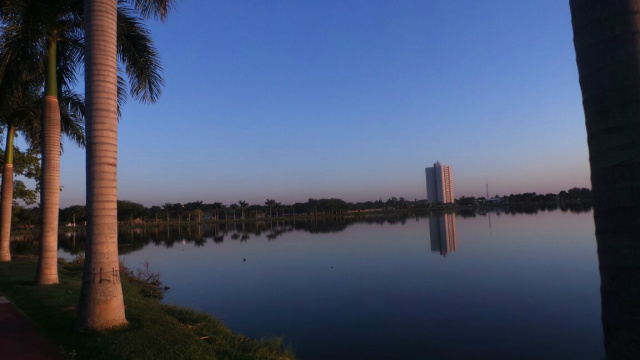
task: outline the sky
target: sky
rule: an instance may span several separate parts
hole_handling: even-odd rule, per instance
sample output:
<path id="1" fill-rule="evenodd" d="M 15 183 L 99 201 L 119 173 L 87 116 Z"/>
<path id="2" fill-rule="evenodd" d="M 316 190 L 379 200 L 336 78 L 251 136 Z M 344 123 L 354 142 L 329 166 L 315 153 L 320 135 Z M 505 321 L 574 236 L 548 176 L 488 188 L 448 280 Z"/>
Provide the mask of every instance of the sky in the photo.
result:
<path id="1" fill-rule="evenodd" d="M 375 0 L 265 0 L 257 1 L 224 0 L 218 1 L 179 1 L 166 22 L 147 22 L 162 59 L 165 87 L 159 101 L 151 106 L 128 101 L 119 124 L 119 199 L 139 202 L 147 206 L 192 201 L 263 204 L 267 197 L 283 203 L 303 202 L 310 198 L 340 198 L 352 202 L 402 197 L 409 199 L 426 199 L 425 169 L 437 161 L 452 166 L 455 196 L 485 196 L 487 179 L 491 196 L 527 192 L 548 193 L 576 187 L 590 187 L 587 142 L 571 27 L 568 1 L 458 0 L 379 1 Z M 68 143 L 61 161 L 61 207 L 85 203 L 85 152 Z"/>

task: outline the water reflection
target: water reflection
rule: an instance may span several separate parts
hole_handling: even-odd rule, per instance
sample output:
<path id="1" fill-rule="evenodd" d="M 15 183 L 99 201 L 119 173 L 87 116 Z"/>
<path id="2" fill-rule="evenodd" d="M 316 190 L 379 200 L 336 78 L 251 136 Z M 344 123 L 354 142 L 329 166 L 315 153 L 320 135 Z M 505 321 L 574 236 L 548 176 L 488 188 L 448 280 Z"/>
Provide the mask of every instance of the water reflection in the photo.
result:
<path id="1" fill-rule="evenodd" d="M 445 256 L 450 252 L 455 252 L 458 246 L 456 228 L 455 213 L 447 213 L 439 215 L 434 215 L 429 218 L 429 222 L 431 250 L 433 252 L 439 252 L 441 256 Z"/>
<path id="2" fill-rule="evenodd" d="M 460 208 L 454 213 L 427 213 L 398 212 L 361 216 L 350 216 L 327 218 L 313 218 L 270 221 L 266 219 L 260 221 L 238 222 L 233 221 L 211 224 L 186 224 L 169 226 L 156 224 L 138 227 L 121 227 L 119 237 L 120 254 L 128 254 L 142 249 L 149 244 L 171 248 L 177 242 L 193 243 L 196 247 L 203 247 L 208 243 L 221 244 L 226 240 L 246 242 L 252 239 L 264 238 L 270 241 L 274 241 L 286 234 L 296 231 L 314 234 L 327 234 L 341 232 L 356 224 L 403 225 L 412 218 L 419 222 L 421 218 L 428 218 L 431 251 L 444 255 L 457 250 L 458 244 L 456 225 L 456 216 L 466 219 L 479 216 L 486 217 L 491 234 L 491 213 L 510 215 L 526 214 L 531 215 L 558 210 L 577 214 L 591 211 L 591 205 L 587 203 L 574 203 L 566 204 L 560 203 L 512 207 L 508 206 L 488 209 L 478 208 Z M 59 248 L 69 255 L 78 255 L 84 253 L 85 232 L 83 228 L 64 229 L 59 238 Z M 12 234 L 12 252 L 19 254 L 37 254 L 37 232 L 22 231 Z"/>
<path id="3" fill-rule="evenodd" d="M 326 234 L 342 232 L 350 226 L 361 223 L 368 224 L 405 224 L 408 219 L 424 217 L 425 213 L 421 215 L 406 213 L 388 217 L 383 215 L 363 217 L 347 217 L 335 219 L 299 219 L 271 221 L 267 220 L 244 222 L 228 222 L 203 225 L 199 224 L 190 224 L 168 226 L 162 225 L 152 225 L 145 227 L 121 227 L 119 231 L 119 253 L 123 255 L 129 254 L 142 249 L 149 244 L 171 248 L 177 243 L 192 243 L 197 247 L 203 247 L 208 243 L 221 244 L 229 240 L 233 241 L 246 242 L 252 239 L 265 239 L 269 241 L 275 241 L 286 234 L 294 232 L 304 232 L 312 234 Z M 81 229 L 76 229 L 63 232 L 59 239 L 59 248 L 70 255 L 78 255 L 84 252 L 85 231 Z M 37 241 L 37 232 L 14 239 L 14 243 L 28 238 L 32 241 Z"/>
<path id="4" fill-rule="evenodd" d="M 592 215 L 581 210 L 563 212 L 546 207 L 519 209 L 512 207 L 497 211 L 465 209 L 464 214 L 395 213 L 363 217 L 297 219 L 273 221 L 232 222 L 189 226 L 121 228 L 120 251 L 127 263 L 134 267 L 148 260 L 162 275 L 162 281 L 172 288 L 164 301 L 206 311 L 221 319 L 233 329 L 251 337 L 281 336 L 296 349 L 299 359 L 449 359 L 454 358 L 521 359 L 602 359 L 604 355 L 598 270 Z M 71 232 L 61 236 L 60 246 L 65 254 L 83 252 L 83 234 Z M 437 254 L 457 251 L 444 262 L 438 255 L 425 256 L 432 248 Z"/>

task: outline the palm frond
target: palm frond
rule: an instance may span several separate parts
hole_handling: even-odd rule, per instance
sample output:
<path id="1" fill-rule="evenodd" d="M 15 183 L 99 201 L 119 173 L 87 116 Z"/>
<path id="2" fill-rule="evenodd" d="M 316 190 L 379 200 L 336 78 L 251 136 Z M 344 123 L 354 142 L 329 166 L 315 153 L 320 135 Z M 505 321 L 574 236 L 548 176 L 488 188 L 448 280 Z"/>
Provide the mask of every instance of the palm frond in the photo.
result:
<path id="1" fill-rule="evenodd" d="M 162 67 L 160 63 L 158 52 L 154 46 L 149 32 L 142 22 L 141 18 L 137 17 L 132 9 L 122 6 L 118 8 L 118 25 L 117 29 L 119 58 L 124 67 L 129 79 L 129 89 L 132 97 L 136 100 L 145 103 L 152 103 L 158 100 L 161 93 L 164 82 L 161 76 Z"/>
<path id="2" fill-rule="evenodd" d="M 127 84 L 125 78 L 121 74 L 122 71 L 119 65 L 118 68 L 117 89 L 118 107 L 117 111 L 119 120 L 122 114 L 121 115 L 121 110 L 127 100 Z"/>
<path id="3" fill-rule="evenodd" d="M 61 132 L 67 137 L 75 142 L 79 147 L 86 147 L 85 136 L 85 105 L 84 98 L 80 95 L 71 91 L 65 91 L 60 98 L 61 120 Z"/>
<path id="4" fill-rule="evenodd" d="M 42 40 L 47 30 L 37 21 L 33 21 L 35 17 L 40 16 L 40 12 L 35 1 L 20 1 L 10 2 L 6 1 L 2 9 L 0 34 L 2 34 L 2 40 L 0 44 L 0 74 L 6 76 L 12 73 L 27 78 L 43 77 L 44 71 L 44 56 L 46 52 L 46 41 Z"/>
<path id="5" fill-rule="evenodd" d="M 141 16 L 146 19 L 153 17 L 155 19 L 163 21 L 166 20 L 168 14 L 174 7 L 176 3 L 172 0 L 132 0 L 128 1 L 120 0 L 118 2 L 119 5 L 124 5 L 124 3 L 131 3 L 134 9 L 136 9 Z"/>

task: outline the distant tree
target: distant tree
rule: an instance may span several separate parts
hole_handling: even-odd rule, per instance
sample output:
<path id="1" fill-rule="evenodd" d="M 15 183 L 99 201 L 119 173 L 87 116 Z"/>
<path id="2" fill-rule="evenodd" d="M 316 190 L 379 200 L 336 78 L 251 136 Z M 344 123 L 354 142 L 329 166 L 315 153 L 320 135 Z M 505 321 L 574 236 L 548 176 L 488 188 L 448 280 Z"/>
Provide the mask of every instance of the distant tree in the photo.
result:
<path id="1" fill-rule="evenodd" d="M 240 207 L 242 214 L 242 216 L 243 220 L 245 218 L 245 214 L 244 212 L 248 205 L 249 204 L 245 201 L 239 201 L 238 203 Z"/>
<path id="2" fill-rule="evenodd" d="M 159 206 L 153 205 L 155 206 L 150 207 L 149 210 L 149 216 L 155 219 L 154 220 L 154 221 L 158 221 L 159 216 L 164 215 L 164 209 Z"/>
<path id="3" fill-rule="evenodd" d="M 203 201 L 194 201 L 196 202 L 192 202 L 184 204 L 184 210 L 188 212 L 192 212 L 195 210 L 202 209 L 203 207 Z"/>
<path id="4" fill-rule="evenodd" d="M 144 205 L 137 203 L 125 200 L 117 200 L 117 215 L 118 221 L 122 221 L 133 220 L 138 218 L 142 218 L 148 214 L 148 209 Z"/>
<path id="5" fill-rule="evenodd" d="M 234 204 L 229 205 L 229 209 L 231 209 L 233 213 L 233 219 L 235 222 L 236 218 L 236 210 L 239 206 L 239 205 L 234 203 Z"/>
<path id="6" fill-rule="evenodd" d="M 166 222 L 168 223 L 170 222 L 170 218 L 173 212 L 173 208 L 174 208 L 173 204 L 169 203 L 165 203 L 162 207 L 166 215 Z"/>
<path id="7" fill-rule="evenodd" d="M 223 204 L 220 202 L 216 202 L 210 205 L 214 213 L 214 216 L 215 220 L 219 220 L 219 214 L 220 210 L 224 209 L 224 204 Z"/>
<path id="8" fill-rule="evenodd" d="M 589 189 L 585 188 L 579 188 L 575 187 L 569 190 L 568 190 L 566 195 L 565 198 L 571 200 L 586 200 L 591 199 L 591 192 Z"/>
<path id="9" fill-rule="evenodd" d="M 276 201 L 273 199 L 269 199 L 267 198 L 265 202 L 265 205 L 268 206 L 269 210 L 269 217 L 272 217 L 272 207 L 276 205 Z"/>
<path id="10" fill-rule="evenodd" d="M 61 224 L 74 224 L 83 223 L 86 219 L 86 207 L 82 205 L 74 205 L 60 210 L 60 214 L 59 216 Z"/>
<path id="11" fill-rule="evenodd" d="M 201 221 L 202 210 L 204 206 L 203 201 L 194 201 L 196 202 L 191 202 L 184 205 L 184 211 L 186 212 L 189 219 L 193 218 L 198 220 L 198 222 L 202 222 Z"/>
<path id="12" fill-rule="evenodd" d="M 475 197 L 467 197 L 463 196 L 456 200 L 456 203 L 461 206 L 465 206 L 474 205 L 476 201 Z"/>

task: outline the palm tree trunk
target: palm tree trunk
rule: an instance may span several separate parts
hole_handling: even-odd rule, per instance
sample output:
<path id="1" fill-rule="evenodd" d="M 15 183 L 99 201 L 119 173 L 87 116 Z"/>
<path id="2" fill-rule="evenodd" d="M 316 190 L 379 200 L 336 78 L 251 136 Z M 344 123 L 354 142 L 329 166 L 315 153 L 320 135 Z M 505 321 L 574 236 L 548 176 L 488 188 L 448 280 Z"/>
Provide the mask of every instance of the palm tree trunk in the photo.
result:
<path id="1" fill-rule="evenodd" d="M 41 188 L 41 204 L 42 222 L 39 246 L 40 252 L 36 276 L 36 283 L 40 285 L 58 284 L 57 258 L 58 236 L 59 199 L 60 187 L 60 148 L 61 134 L 60 111 L 57 94 L 56 69 L 56 40 L 51 40 L 49 44 L 47 76 L 45 88 L 44 108 L 42 114 L 42 145 Z"/>
<path id="2" fill-rule="evenodd" d="M 14 174 L 13 169 L 13 142 L 15 131 L 15 126 L 9 125 L 7 132 L 7 138 L 5 152 L 5 160 L 1 188 L 0 221 L 0 261 L 11 261 L 10 246 L 11 223 L 12 213 L 13 189 L 13 178 Z"/>
<path id="3" fill-rule="evenodd" d="M 86 48 L 85 71 L 87 151 L 87 213 L 88 219 L 84 269 L 77 328 L 81 330 L 88 329 L 100 330 L 126 324 L 118 255 L 117 238 L 118 233 L 117 214 L 117 69 L 116 36 L 117 0 L 85 0 L 85 16 Z"/>
<path id="4" fill-rule="evenodd" d="M 640 213 L 640 91 L 640 24 L 637 20 L 640 13 L 640 0 L 605 1 L 601 0 L 570 0 L 574 38 L 574 44 L 582 94 L 590 158 L 592 192 L 601 284 L 602 321 L 605 341 L 606 357 L 612 359 L 637 358 L 640 339 L 640 327 L 637 320 L 640 315 L 640 297 L 638 293 L 640 266 L 640 240 L 638 236 Z"/>
<path id="5" fill-rule="evenodd" d="M 574 38 L 574 44 L 582 94 L 589 148 L 594 210 L 594 216 L 618 216 L 615 212 L 623 213 L 637 206 L 640 199 L 640 111 L 638 107 L 640 99 L 640 23 L 636 20 L 640 12 L 640 0 L 625 0 L 610 2 L 599 0 L 570 0 Z"/>

